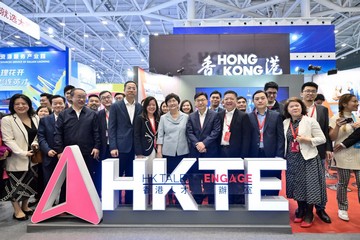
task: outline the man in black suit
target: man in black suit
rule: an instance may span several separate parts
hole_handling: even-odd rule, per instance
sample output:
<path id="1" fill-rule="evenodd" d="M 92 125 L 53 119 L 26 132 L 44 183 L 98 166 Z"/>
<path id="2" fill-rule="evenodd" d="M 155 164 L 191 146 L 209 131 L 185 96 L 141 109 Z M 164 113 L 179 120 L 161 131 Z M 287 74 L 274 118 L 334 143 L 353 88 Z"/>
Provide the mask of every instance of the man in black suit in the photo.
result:
<path id="1" fill-rule="evenodd" d="M 190 114 L 187 124 L 187 132 L 190 148 L 189 157 L 204 158 L 217 157 L 218 149 L 218 142 L 217 140 L 221 132 L 220 120 L 217 113 L 207 108 L 208 100 L 207 93 L 201 92 L 194 95 L 195 105 L 198 110 Z M 189 182 L 190 188 L 197 203 L 201 204 L 205 196 L 202 193 L 201 180 L 204 172 L 198 170 L 198 160 L 190 170 L 190 175 Z M 208 204 L 214 204 L 214 184 L 208 183 L 204 183 L 204 189 L 205 193 L 208 197 Z"/>
<path id="2" fill-rule="evenodd" d="M 71 107 L 66 109 L 60 113 L 56 122 L 54 142 L 54 149 L 57 153 L 59 159 L 63 151 L 66 146 L 74 145 L 78 145 L 79 147 L 93 181 L 94 181 L 94 162 L 99 159 L 100 140 L 99 129 L 99 125 L 97 113 L 85 106 L 86 98 L 86 92 L 80 88 L 73 88 L 70 94 L 72 103 Z"/>
<path id="3" fill-rule="evenodd" d="M 214 111 L 217 112 L 223 111 L 223 108 L 220 107 L 221 99 L 222 96 L 220 92 L 216 90 L 212 92 L 211 91 L 210 98 L 210 104 L 209 109 Z"/>
<path id="4" fill-rule="evenodd" d="M 237 157 L 242 158 L 249 157 L 250 143 L 251 136 L 251 132 L 249 116 L 245 113 L 236 109 L 237 93 L 231 90 L 229 90 L 224 93 L 224 103 L 225 111 L 218 113 L 221 123 L 222 132 L 219 136 L 220 152 L 220 156 L 226 158 L 235 158 Z M 244 204 L 244 192 L 243 185 L 238 183 L 229 183 L 229 204 Z M 229 171 L 229 174 L 234 174 L 236 177 L 245 171 Z"/>
<path id="5" fill-rule="evenodd" d="M 248 113 L 252 127 L 252 135 L 250 149 L 250 157 L 267 158 L 281 157 L 282 159 L 284 156 L 285 146 L 285 142 L 282 117 L 279 112 L 275 111 L 268 110 L 267 105 L 267 95 L 265 91 L 259 90 L 253 94 L 252 99 L 255 105 L 255 109 L 252 113 Z M 266 171 L 261 171 L 261 177 L 276 177 L 281 180 L 281 170 L 268 170 Z M 274 196 L 279 194 L 279 190 L 262 190 L 262 195 Z"/>
<path id="6" fill-rule="evenodd" d="M 332 158 L 332 142 L 329 136 L 329 118 L 328 109 L 321 105 L 316 105 L 314 101 L 316 97 L 318 89 L 318 85 L 313 82 L 307 82 L 302 85 L 301 94 L 302 99 L 304 103 L 307 108 L 307 116 L 316 119 L 320 126 L 326 138 L 326 143 L 318 146 L 317 148 L 320 156 L 323 161 L 323 166 L 325 165 L 324 162 Z M 316 212 L 320 219 L 326 223 L 331 223 L 331 219 L 325 211 L 326 201 L 325 201 L 320 205 L 316 205 Z M 325 167 L 323 172 L 325 176 Z"/>
<path id="7" fill-rule="evenodd" d="M 109 143 L 111 156 L 115 158 L 119 157 L 120 161 L 119 166 L 119 171 L 121 176 L 133 176 L 133 160 L 135 159 L 134 142 L 134 121 L 135 117 L 141 114 L 142 108 L 141 104 L 137 103 L 135 100 L 137 93 L 137 84 L 133 81 L 127 81 L 124 85 L 125 98 L 121 101 L 116 102 L 112 105 L 110 109 L 109 126 Z M 125 198 L 125 204 L 132 204 L 133 195 L 132 191 L 126 191 Z"/>
<path id="8" fill-rule="evenodd" d="M 112 104 L 113 100 L 113 99 L 112 95 L 110 91 L 105 90 L 105 91 L 100 92 L 99 97 L 101 103 L 104 107 L 104 109 L 100 110 L 98 113 L 99 127 L 99 131 L 101 143 L 101 146 L 99 156 L 99 160 L 95 162 L 94 168 L 94 172 L 95 186 L 98 193 L 101 198 L 101 187 L 102 160 L 104 160 L 111 157 L 109 146 L 108 121 L 109 123 L 110 108 Z"/>

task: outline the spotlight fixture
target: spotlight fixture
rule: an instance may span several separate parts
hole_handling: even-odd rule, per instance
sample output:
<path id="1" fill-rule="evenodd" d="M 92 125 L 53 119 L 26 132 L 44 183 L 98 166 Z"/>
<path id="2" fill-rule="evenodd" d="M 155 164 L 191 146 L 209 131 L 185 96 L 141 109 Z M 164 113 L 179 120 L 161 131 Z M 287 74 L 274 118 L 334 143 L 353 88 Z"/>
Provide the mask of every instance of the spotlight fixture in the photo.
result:
<path id="1" fill-rule="evenodd" d="M 304 73 L 305 72 L 304 68 L 296 67 L 295 70 L 299 75 Z"/>
<path id="2" fill-rule="evenodd" d="M 314 70 L 315 72 L 316 75 L 322 68 L 321 66 L 313 66 L 311 63 L 308 67 L 308 69 L 309 71 Z"/>
<path id="3" fill-rule="evenodd" d="M 167 72 L 166 75 L 170 77 L 173 77 L 173 74 L 171 72 Z"/>
<path id="4" fill-rule="evenodd" d="M 176 71 L 177 73 L 181 74 L 186 70 L 184 69 L 186 68 L 182 67 Z"/>

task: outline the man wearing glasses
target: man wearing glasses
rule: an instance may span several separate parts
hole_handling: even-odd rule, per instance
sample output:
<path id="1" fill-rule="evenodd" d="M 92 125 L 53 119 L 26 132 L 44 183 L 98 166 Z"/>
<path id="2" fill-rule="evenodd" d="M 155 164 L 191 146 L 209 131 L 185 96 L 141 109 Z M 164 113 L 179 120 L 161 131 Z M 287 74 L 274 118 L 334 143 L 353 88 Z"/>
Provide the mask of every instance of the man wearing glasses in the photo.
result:
<path id="1" fill-rule="evenodd" d="M 279 112 L 281 115 L 282 117 L 283 115 L 284 109 L 284 105 L 280 103 L 276 100 L 277 95 L 279 86 L 278 85 L 276 82 L 267 82 L 264 87 L 264 91 L 266 92 L 268 100 L 268 103 L 267 108 L 271 110 Z"/>
<path id="2" fill-rule="evenodd" d="M 329 136 L 329 117 L 328 110 L 325 106 L 315 104 L 315 99 L 317 95 L 318 87 L 317 83 L 311 82 L 307 82 L 302 85 L 301 94 L 302 100 L 307 108 L 307 116 L 313 118 L 317 120 L 327 140 L 325 144 L 320 145 L 317 147 L 319 155 L 323 161 L 323 167 L 324 165 L 324 160 L 328 160 L 332 158 L 332 143 Z M 324 196 L 323 203 L 320 205 L 316 205 L 316 212 L 319 217 L 323 222 L 327 223 L 331 223 L 331 219 L 325 211 L 326 200 L 327 202 L 326 196 Z M 324 176 L 319 176 L 319 178 L 325 178 L 325 170 L 323 170 Z"/>

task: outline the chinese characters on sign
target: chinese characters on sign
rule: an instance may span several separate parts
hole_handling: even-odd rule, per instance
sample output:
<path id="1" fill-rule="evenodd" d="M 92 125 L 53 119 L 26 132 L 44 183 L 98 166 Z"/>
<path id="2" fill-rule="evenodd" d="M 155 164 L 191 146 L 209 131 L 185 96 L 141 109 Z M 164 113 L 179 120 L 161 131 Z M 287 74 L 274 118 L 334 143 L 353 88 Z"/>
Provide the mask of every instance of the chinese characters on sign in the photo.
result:
<path id="1" fill-rule="evenodd" d="M 264 59 L 259 58 L 254 54 L 220 54 L 212 57 L 218 59 L 215 65 L 210 54 L 203 60 L 202 67 L 197 73 L 207 76 L 218 75 L 230 76 L 235 75 L 264 75 L 262 74 L 271 75 L 279 75 L 284 74 L 280 66 L 280 60 L 278 56 L 271 56 Z"/>

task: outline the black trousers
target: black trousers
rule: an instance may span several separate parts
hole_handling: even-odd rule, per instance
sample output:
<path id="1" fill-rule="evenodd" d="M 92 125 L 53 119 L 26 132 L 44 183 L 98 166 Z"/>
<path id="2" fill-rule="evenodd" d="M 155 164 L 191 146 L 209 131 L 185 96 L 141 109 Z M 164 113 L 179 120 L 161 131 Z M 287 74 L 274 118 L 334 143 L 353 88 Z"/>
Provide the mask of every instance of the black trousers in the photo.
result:
<path id="1" fill-rule="evenodd" d="M 129 177 L 133 176 L 133 162 L 135 158 L 135 154 L 134 147 L 132 147 L 131 151 L 128 153 L 119 153 L 119 158 L 120 162 L 119 167 L 119 172 L 120 176 L 124 176 Z M 125 204 L 132 204 L 133 202 L 133 191 L 129 190 L 126 190 L 125 193 Z M 121 192 L 120 194 L 120 203 L 121 201 Z"/>

